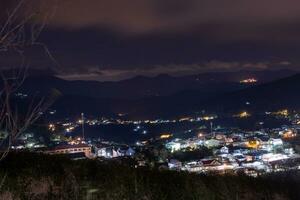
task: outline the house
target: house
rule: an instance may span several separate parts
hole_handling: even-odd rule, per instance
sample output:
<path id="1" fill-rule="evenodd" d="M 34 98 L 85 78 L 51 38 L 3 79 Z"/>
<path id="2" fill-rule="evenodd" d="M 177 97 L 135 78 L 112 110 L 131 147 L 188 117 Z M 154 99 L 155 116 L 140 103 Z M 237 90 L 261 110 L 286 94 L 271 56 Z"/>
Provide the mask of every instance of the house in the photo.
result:
<path id="1" fill-rule="evenodd" d="M 272 139 L 269 139 L 268 143 L 273 146 L 282 146 L 283 144 L 283 143 L 282 139 L 278 138 L 279 139 L 270 138 Z"/>
<path id="2" fill-rule="evenodd" d="M 233 155 L 235 159 L 239 162 L 243 162 L 246 161 L 246 158 L 243 154 L 237 153 Z"/>
<path id="3" fill-rule="evenodd" d="M 96 153 L 98 157 L 111 158 L 119 157 L 120 156 L 116 149 L 113 147 L 105 147 L 101 148 L 98 148 L 96 152 Z"/>
<path id="4" fill-rule="evenodd" d="M 171 159 L 168 163 L 169 170 L 170 169 L 180 170 L 182 166 L 182 163 L 179 161 L 175 159 Z"/>
<path id="5" fill-rule="evenodd" d="M 270 170 L 268 165 L 264 163 L 264 162 L 260 160 L 260 161 L 249 162 L 245 162 L 241 164 L 242 167 L 246 169 L 254 169 L 258 171 L 264 171 L 268 172 Z"/>
<path id="6" fill-rule="evenodd" d="M 125 155 L 126 156 L 134 156 L 135 154 L 135 150 L 130 147 L 126 150 Z"/>
<path id="7" fill-rule="evenodd" d="M 123 146 L 115 147 L 117 146 L 103 145 L 103 144 L 101 145 L 99 147 L 99 145 L 95 147 L 96 155 L 99 157 L 109 158 L 113 158 L 127 156 L 134 156 L 135 152 L 135 150 L 130 147 L 126 146 L 125 147 Z"/>
<path id="8" fill-rule="evenodd" d="M 254 151 L 250 152 L 245 155 L 247 161 L 252 161 L 261 160 L 263 155 L 268 152 L 266 151 Z"/>
<path id="9" fill-rule="evenodd" d="M 204 171 L 215 171 L 219 170 L 219 169 L 222 165 L 222 163 L 216 159 L 203 159 L 202 161 L 201 159 L 201 164 L 203 168 Z"/>
<path id="10" fill-rule="evenodd" d="M 181 143 L 180 142 L 176 142 L 172 141 L 173 142 L 170 142 L 166 144 L 166 148 L 170 150 L 172 152 L 177 151 L 181 149 Z"/>
<path id="11" fill-rule="evenodd" d="M 220 149 L 220 153 L 224 154 L 228 154 L 229 152 L 229 148 L 225 146 L 224 146 Z"/>
<path id="12" fill-rule="evenodd" d="M 203 172 L 203 166 L 201 162 L 193 161 L 185 164 L 183 169 L 188 171 L 189 172 Z"/>
<path id="13" fill-rule="evenodd" d="M 219 140 L 213 139 L 209 139 L 211 140 L 206 140 L 204 144 L 205 147 L 210 148 L 217 147 L 221 145 L 221 142 Z"/>

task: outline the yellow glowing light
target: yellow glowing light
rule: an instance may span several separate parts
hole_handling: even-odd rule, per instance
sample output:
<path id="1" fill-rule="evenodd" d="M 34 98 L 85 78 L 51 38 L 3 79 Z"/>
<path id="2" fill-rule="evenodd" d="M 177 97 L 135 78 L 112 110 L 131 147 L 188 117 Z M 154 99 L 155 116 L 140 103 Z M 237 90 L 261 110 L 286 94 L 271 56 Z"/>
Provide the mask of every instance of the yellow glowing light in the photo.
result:
<path id="1" fill-rule="evenodd" d="M 272 113 L 275 115 L 288 116 L 289 115 L 289 111 L 286 109 L 282 110 L 280 110 L 276 112 Z"/>
<path id="2" fill-rule="evenodd" d="M 252 116 L 250 115 L 251 114 L 245 111 L 243 112 L 242 112 L 238 114 L 234 115 L 234 117 L 245 118 Z"/>
<path id="3" fill-rule="evenodd" d="M 291 130 L 287 130 L 289 131 L 284 132 L 282 136 L 282 137 L 286 139 L 296 137 L 296 133 L 295 133 Z"/>
<path id="4" fill-rule="evenodd" d="M 213 117 L 209 116 L 204 116 L 203 119 L 207 121 L 210 120 L 215 119 Z"/>
<path id="5" fill-rule="evenodd" d="M 160 134 L 160 139 L 167 139 L 173 136 L 171 135 L 173 134 L 162 134 L 161 136 Z"/>
<path id="6" fill-rule="evenodd" d="M 255 148 L 255 149 L 259 147 L 260 143 L 258 140 L 250 140 L 246 143 L 247 147 L 251 148 Z"/>

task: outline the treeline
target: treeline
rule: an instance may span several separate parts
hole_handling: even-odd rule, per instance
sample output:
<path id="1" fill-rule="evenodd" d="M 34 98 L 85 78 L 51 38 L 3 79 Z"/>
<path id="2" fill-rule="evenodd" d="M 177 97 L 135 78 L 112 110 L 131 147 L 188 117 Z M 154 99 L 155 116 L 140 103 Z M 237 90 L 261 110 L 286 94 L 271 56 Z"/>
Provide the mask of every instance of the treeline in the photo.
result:
<path id="1" fill-rule="evenodd" d="M 229 199 L 236 200 L 273 200 L 300 199 L 300 175 L 295 171 L 292 175 L 286 173 L 264 177 L 254 178 L 242 176 L 227 175 L 221 176 L 188 174 L 180 172 L 170 171 L 162 171 L 130 167 L 129 165 L 118 162 L 110 161 L 105 163 L 95 160 L 90 160 L 72 161 L 63 156 L 53 156 L 27 153 L 9 154 L 9 156 L 0 162 L 0 199 L 6 200 L 15 199 L 41 200 L 45 199 L 50 200 L 68 199 L 73 200 L 89 199 L 110 200 L 196 200 L 225 200 Z"/>

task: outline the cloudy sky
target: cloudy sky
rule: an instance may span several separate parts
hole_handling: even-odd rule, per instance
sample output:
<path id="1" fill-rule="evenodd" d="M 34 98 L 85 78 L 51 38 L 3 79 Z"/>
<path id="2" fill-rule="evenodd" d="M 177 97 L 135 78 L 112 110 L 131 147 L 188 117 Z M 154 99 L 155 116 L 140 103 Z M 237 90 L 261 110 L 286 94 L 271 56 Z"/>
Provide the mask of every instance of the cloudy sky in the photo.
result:
<path id="1" fill-rule="evenodd" d="M 36 68 L 49 68 L 61 77 L 68 79 L 107 80 L 117 80 L 139 75 L 154 75 L 162 73 L 167 73 L 175 75 L 198 73 L 209 71 L 256 70 L 286 68 L 298 70 L 300 61 L 300 0 L 173 0 L 42 0 L 42 7 L 53 14 L 41 36 L 40 41 L 46 44 L 59 65 L 56 65 L 49 61 L 41 51 L 34 49 L 29 54 L 33 57 L 31 65 Z M 7 55 L 1 57 L 1 65 L 6 65 L 15 58 Z M 3 9 L 9 8 L 12 0 L 0 0 Z M 36 6 L 40 0 L 27 0 L 27 5 Z"/>

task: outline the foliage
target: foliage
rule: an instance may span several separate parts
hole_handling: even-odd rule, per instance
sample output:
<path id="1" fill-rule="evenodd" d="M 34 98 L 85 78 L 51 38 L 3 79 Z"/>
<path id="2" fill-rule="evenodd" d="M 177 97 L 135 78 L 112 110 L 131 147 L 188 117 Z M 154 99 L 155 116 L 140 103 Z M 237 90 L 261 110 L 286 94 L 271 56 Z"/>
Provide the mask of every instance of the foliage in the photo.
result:
<path id="1" fill-rule="evenodd" d="M 0 199 L 80 199 L 127 200 L 141 199 L 150 200 L 174 199 L 178 200 L 199 199 L 246 199 L 300 199 L 299 180 L 299 173 L 293 173 L 293 179 L 291 180 L 289 175 L 274 175 L 266 177 L 255 178 L 240 176 L 233 176 L 229 175 L 221 176 L 208 176 L 169 171 L 161 171 L 146 169 L 135 169 L 128 166 L 115 162 L 109 162 L 103 163 L 96 160 L 90 160 L 72 161 L 63 156 L 53 156 L 25 153 L 20 154 L 10 154 L 1 164 L 0 176 L 6 175 L 5 183 L 1 189 Z"/>
<path id="2" fill-rule="evenodd" d="M 171 158 L 176 159 L 181 161 L 185 161 L 198 160 L 203 159 L 205 157 L 212 156 L 213 154 L 212 150 L 205 147 L 202 147 L 198 149 L 188 149 L 185 151 L 180 151 L 174 152 L 171 156 Z"/>

